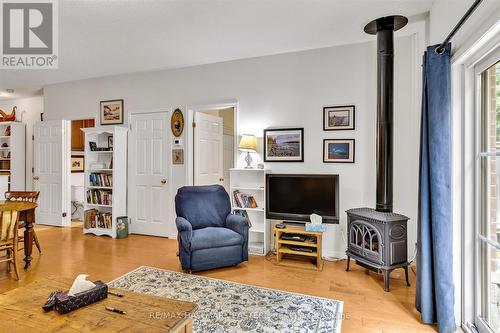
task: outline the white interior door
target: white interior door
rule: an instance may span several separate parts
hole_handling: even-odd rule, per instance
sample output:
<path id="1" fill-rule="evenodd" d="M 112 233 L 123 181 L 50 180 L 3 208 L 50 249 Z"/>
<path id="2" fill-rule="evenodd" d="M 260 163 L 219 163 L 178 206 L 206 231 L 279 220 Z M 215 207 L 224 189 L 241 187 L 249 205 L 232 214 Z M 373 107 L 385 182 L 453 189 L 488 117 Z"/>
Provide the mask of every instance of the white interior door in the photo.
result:
<path id="1" fill-rule="evenodd" d="M 209 185 L 218 184 L 223 185 L 224 180 L 223 175 L 223 121 L 222 117 L 215 116 L 202 113 L 196 112 L 194 116 L 195 121 L 194 136 L 194 185 Z"/>
<path id="2" fill-rule="evenodd" d="M 40 191 L 40 195 L 36 212 L 36 223 L 57 226 L 64 226 L 68 224 L 68 217 L 67 210 L 69 202 L 66 193 L 63 189 L 66 184 L 67 168 L 69 161 L 65 161 L 68 157 L 65 152 L 67 143 L 66 121 L 60 120 L 39 122 L 34 125 L 34 161 L 33 186 L 36 191 Z"/>
<path id="3" fill-rule="evenodd" d="M 168 124 L 169 112 L 158 112 L 132 115 L 130 120 L 131 126 L 129 133 L 129 213 L 131 220 L 131 232 L 134 233 L 166 237 L 169 233 L 170 200 L 169 171 L 171 150 L 169 145 L 170 131 Z"/>

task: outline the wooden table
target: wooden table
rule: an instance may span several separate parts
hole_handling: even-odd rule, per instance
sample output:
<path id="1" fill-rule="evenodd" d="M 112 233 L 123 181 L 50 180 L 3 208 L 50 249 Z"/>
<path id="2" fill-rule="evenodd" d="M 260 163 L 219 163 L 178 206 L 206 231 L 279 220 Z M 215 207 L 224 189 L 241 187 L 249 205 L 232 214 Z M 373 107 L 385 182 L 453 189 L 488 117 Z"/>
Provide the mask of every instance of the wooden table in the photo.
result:
<path id="1" fill-rule="evenodd" d="M 322 250 L 322 232 L 315 232 L 305 231 L 304 227 L 287 226 L 285 229 L 275 228 L 276 256 L 276 264 L 281 265 L 302 268 L 321 270 L 323 269 Z M 280 239 L 283 233 L 302 235 L 307 236 L 306 241 L 302 242 L 298 241 Z M 293 250 L 290 247 L 297 246 L 311 248 L 313 252 L 305 252 Z M 283 255 L 287 255 L 290 257 L 284 260 Z M 311 266 L 309 259 L 313 259 L 314 261 Z"/>
<path id="2" fill-rule="evenodd" d="M 25 270 L 30 266 L 32 258 L 33 238 L 33 228 L 35 221 L 35 210 L 38 206 L 37 203 L 30 202 L 24 201 L 12 201 L 0 200 L 0 211 L 4 211 L 15 210 L 19 212 L 19 221 L 25 221 L 24 241 L 25 265 Z"/>
<path id="3" fill-rule="evenodd" d="M 110 290 L 125 295 L 121 298 L 111 295 L 106 299 L 67 314 L 62 315 L 55 311 L 45 312 L 41 308 L 52 290 L 68 290 L 70 285 L 55 278 L 44 278 L 0 295 L 0 315 L 1 331 L 6 332 L 124 332 L 159 332 L 192 333 L 192 317 L 198 306 L 194 303 L 147 295 L 110 288 Z M 127 311 L 124 315 L 105 310 L 105 305 Z"/>

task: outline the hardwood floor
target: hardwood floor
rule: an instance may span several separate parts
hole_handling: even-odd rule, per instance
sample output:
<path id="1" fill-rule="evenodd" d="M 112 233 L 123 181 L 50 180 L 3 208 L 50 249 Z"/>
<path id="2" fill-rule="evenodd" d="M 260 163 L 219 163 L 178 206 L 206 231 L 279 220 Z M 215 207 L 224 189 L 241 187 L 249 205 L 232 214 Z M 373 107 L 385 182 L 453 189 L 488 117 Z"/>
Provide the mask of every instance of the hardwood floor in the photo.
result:
<path id="1" fill-rule="evenodd" d="M 396 270 L 391 275 L 391 293 L 383 292 L 383 278 L 351 263 L 351 270 L 345 273 L 345 261 L 335 262 L 325 262 L 323 271 L 305 270 L 274 265 L 274 259 L 270 257 L 251 256 L 249 261 L 236 267 L 213 270 L 197 274 L 215 278 L 340 300 L 344 301 L 344 318 L 342 324 L 342 332 L 436 332 L 435 327 L 420 324 L 418 312 L 414 309 L 415 285 L 415 274 L 410 273 L 411 288 L 406 287 L 403 270 Z M 82 234 L 81 228 L 77 227 L 68 228 L 36 227 L 43 251 L 41 255 L 34 249 L 32 267 L 27 271 L 21 270 L 21 281 L 17 281 L 7 273 L 4 264 L 0 264 L 0 292 L 4 292 L 33 281 L 44 276 L 56 276 L 67 278 L 69 284 L 77 274 L 84 273 L 89 274 L 91 279 L 112 280 L 142 265 L 180 271 L 180 266 L 176 255 L 177 241 L 163 238 L 133 235 L 126 239 L 119 240 Z"/>

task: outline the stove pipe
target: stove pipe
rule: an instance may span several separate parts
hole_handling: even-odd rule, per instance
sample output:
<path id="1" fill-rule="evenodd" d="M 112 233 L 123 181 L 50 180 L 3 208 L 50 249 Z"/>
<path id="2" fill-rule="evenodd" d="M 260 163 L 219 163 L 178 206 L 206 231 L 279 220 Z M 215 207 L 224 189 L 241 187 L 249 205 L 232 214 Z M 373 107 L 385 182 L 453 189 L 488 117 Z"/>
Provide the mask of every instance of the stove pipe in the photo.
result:
<path id="1" fill-rule="evenodd" d="M 393 208 L 393 87 L 393 50 L 393 32 L 399 30 L 407 24 L 408 18 L 401 16 L 389 16 L 376 19 L 365 26 L 364 31 L 369 34 L 377 35 L 377 140 L 376 165 L 377 180 L 376 203 L 376 210 L 383 212 L 392 212 Z"/>

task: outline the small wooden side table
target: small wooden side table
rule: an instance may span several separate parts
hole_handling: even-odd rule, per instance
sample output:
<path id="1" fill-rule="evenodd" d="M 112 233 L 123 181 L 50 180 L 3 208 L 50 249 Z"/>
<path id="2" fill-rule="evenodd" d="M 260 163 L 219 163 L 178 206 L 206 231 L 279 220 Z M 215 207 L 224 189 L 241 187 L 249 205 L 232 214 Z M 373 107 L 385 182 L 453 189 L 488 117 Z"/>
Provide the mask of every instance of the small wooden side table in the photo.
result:
<path id="1" fill-rule="evenodd" d="M 311 269 L 322 270 L 323 266 L 322 253 L 322 233 L 305 231 L 304 227 L 288 226 L 284 229 L 275 228 L 276 252 L 276 263 L 279 265 Z M 302 235 L 306 236 L 306 241 L 302 242 L 301 241 L 285 240 L 281 238 L 284 233 L 291 234 Z M 291 250 L 295 246 L 311 248 L 313 252 L 306 252 Z"/>

